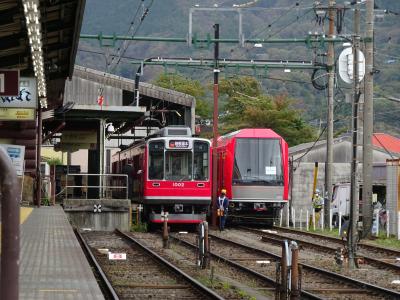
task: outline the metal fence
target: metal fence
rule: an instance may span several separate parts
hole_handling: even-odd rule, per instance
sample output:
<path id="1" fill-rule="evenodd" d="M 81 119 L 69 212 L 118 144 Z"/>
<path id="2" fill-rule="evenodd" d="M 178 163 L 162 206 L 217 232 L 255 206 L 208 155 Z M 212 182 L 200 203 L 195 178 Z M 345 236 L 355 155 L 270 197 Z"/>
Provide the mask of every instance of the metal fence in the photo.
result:
<path id="1" fill-rule="evenodd" d="M 125 174 L 91 174 L 79 173 L 77 174 L 66 174 L 66 179 L 64 192 L 65 192 L 65 200 L 72 199 L 128 199 L 128 193 L 129 187 L 128 176 Z"/>

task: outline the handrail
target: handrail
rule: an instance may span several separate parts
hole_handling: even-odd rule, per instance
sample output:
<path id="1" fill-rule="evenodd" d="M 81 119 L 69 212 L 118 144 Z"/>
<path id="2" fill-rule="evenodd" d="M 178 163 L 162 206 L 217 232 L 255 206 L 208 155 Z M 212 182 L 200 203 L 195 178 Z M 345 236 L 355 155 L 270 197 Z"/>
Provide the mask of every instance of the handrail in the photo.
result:
<path id="1" fill-rule="evenodd" d="M 66 184 L 63 190 L 65 193 L 65 199 L 68 199 L 68 190 L 71 188 L 85 188 L 87 189 L 92 188 L 99 189 L 99 199 L 104 199 L 104 190 L 108 189 L 112 190 L 113 189 L 125 189 L 125 199 L 128 199 L 129 187 L 129 179 L 127 174 L 103 174 L 97 173 L 99 174 L 93 173 L 90 174 L 86 173 L 67 173 L 66 176 L 67 177 Z M 85 185 L 68 185 L 68 177 L 73 177 L 78 176 L 84 177 L 95 176 L 99 177 L 99 185 L 88 185 L 88 183 Z M 125 185 L 116 185 L 116 186 L 104 184 L 104 180 L 108 179 L 101 176 L 113 178 L 118 177 L 125 179 Z M 87 198 L 88 193 L 86 193 L 86 200 Z"/>
<path id="2" fill-rule="evenodd" d="M 19 299 L 19 266 L 18 264 L 20 248 L 20 236 L 19 219 L 20 213 L 18 195 L 18 181 L 16 172 L 12 164 L 10 159 L 4 149 L 0 148 L 0 181 L 2 209 L 1 212 L 1 220 L 2 224 L 1 229 L 1 269 L 0 274 L 1 278 L 0 289 L 0 295 L 6 299 Z"/>

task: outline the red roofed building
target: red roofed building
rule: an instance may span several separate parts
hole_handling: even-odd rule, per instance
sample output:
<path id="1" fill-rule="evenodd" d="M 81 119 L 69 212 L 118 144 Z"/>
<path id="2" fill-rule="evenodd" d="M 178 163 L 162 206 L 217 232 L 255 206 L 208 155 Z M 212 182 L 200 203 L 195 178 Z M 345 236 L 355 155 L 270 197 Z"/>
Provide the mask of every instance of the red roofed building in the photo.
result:
<path id="1" fill-rule="evenodd" d="M 384 149 L 387 151 L 394 153 L 400 153 L 400 139 L 385 133 L 374 133 L 372 139 L 373 146 Z"/>

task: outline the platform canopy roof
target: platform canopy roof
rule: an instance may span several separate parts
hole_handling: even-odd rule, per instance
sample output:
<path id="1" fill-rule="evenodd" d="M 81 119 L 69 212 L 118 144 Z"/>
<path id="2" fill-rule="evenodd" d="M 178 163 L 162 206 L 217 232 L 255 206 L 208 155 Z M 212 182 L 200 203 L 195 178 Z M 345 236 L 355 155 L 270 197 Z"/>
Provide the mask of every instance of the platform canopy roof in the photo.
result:
<path id="1" fill-rule="evenodd" d="M 42 38 L 44 67 L 44 71 L 47 83 L 47 99 L 49 108 L 53 108 L 62 104 L 62 98 L 66 78 L 71 77 L 72 73 L 78 44 L 81 25 L 85 4 L 85 0 L 71 0 L 67 1 L 57 0 L 40 0 L 39 3 Z M 0 0 L 0 69 L 20 69 L 20 76 L 34 76 L 30 47 L 29 46 L 27 28 L 24 13 L 23 4 L 21 0 Z"/>

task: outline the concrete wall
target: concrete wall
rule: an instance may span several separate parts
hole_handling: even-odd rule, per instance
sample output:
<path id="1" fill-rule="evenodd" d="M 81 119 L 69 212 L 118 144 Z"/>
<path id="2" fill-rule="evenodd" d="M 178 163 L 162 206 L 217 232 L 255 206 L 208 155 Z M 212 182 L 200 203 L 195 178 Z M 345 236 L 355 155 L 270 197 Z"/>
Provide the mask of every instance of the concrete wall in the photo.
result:
<path id="1" fill-rule="evenodd" d="M 300 209 L 307 210 L 311 210 L 312 206 L 312 202 L 311 201 L 313 188 L 314 172 L 314 163 L 300 163 L 299 165 L 295 162 L 294 164 L 295 170 L 293 173 L 293 184 L 291 196 L 292 196 L 292 204 L 295 209 L 299 211 Z M 350 169 L 351 167 L 349 163 L 335 163 L 333 166 L 333 173 L 332 180 L 333 184 L 337 183 L 346 182 L 350 182 Z M 325 163 L 319 163 L 317 182 L 317 188 L 322 192 L 324 191 Z M 362 169 L 359 164 L 358 171 L 361 175 Z"/>
<path id="2" fill-rule="evenodd" d="M 123 231 L 127 231 L 130 230 L 131 219 L 130 212 L 131 212 L 130 205 L 130 200 L 102 199 L 103 200 L 89 199 L 88 200 L 82 199 L 77 200 L 75 199 L 64 200 L 64 209 L 72 225 L 73 226 L 79 228 L 88 228 L 99 231 L 112 231 L 117 228 Z M 94 212 L 94 205 L 98 205 L 101 204 L 101 212 Z"/>

